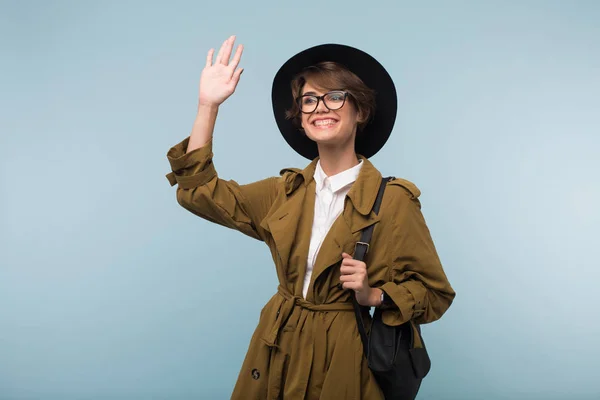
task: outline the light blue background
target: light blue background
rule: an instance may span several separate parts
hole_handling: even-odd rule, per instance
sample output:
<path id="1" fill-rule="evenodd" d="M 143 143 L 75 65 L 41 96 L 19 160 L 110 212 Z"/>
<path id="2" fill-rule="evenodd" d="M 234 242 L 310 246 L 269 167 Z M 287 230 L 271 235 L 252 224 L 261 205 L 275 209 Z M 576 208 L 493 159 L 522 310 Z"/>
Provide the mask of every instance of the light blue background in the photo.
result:
<path id="1" fill-rule="evenodd" d="M 277 68 L 296 51 L 327 41 L 357 46 L 381 60 L 396 81 L 399 97 L 399 114 L 393 137 L 373 161 L 382 173 L 412 179 L 422 190 L 423 210 L 457 298 L 443 320 L 422 328 L 434 363 L 418 399 L 569 399 L 600 399 L 599 231 L 600 219 L 600 3 L 596 1 L 482 1 L 424 2 L 372 1 L 245 2 L 239 1 L 69 1 L 2 1 L 0 15 L 1 70 L 0 131 L 1 194 L 0 199 L 0 399 L 228 399 L 261 308 L 277 287 L 267 248 L 259 242 L 201 220 L 179 207 L 166 178 L 168 148 L 188 136 L 195 113 L 198 81 L 207 50 L 234 33 L 246 47 L 241 65 L 246 69 L 236 92 L 221 109 L 215 135 L 215 163 L 221 177 L 245 183 L 274 175 L 284 166 L 303 167 L 307 162 L 289 149 L 276 130 L 270 106 L 270 85 Z"/>

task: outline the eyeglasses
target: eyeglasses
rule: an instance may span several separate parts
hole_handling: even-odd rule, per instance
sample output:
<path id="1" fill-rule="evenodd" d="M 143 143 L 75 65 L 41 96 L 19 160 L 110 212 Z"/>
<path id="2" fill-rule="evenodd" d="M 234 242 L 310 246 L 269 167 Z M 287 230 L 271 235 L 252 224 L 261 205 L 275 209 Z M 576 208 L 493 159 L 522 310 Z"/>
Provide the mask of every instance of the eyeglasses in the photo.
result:
<path id="1" fill-rule="evenodd" d="M 322 96 L 310 95 L 303 95 L 298 99 L 299 105 L 301 112 L 307 114 L 312 113 L 318 108 L 319 101 L 323 101 L 323 103 L 327 109 L 332 110 L 336 110 L 341 108 L 345 103 L 348 93 L 344 91 L 332 91 L 327 93 Z"/>

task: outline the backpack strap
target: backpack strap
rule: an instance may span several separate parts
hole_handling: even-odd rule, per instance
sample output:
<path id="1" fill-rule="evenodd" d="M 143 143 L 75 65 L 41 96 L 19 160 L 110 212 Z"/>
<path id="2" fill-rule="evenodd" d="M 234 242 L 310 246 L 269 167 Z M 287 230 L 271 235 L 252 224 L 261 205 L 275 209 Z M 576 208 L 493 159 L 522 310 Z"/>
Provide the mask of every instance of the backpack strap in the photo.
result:
<path id="1" fill-rule="evenodd" d="M 353 258 L 360 261 L 363 261 L 368 251 L 375 224 L 373 224 L 362 230 L 360 241 L 356 243 L 355 248 L 354 256 Z M 362 313 L 363 306 L 358 304 L 354 291 L 352 296 L 354 309 L 358 328 L 363 345 L 363 351 L 366 357 L 367 356 L 368 350 L 368 338 L 364 324 Z M 377 197 L 372 210 L 376 214 L 378 214 L 381 205 L 387 182 L 393 179 L 393 177 L 389 177 L 385 178 L 382 178 Z"/>

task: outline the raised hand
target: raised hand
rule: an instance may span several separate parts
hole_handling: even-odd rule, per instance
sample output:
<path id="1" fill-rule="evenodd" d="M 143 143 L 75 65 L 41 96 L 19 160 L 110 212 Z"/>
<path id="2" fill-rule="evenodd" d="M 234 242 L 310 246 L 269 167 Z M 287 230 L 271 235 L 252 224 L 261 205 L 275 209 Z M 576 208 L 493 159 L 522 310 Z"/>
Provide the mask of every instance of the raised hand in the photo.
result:
<path id="1" fill-rule="evenodd" d="M 236 87 L 239 81 L 243 68 L 237 68 L 240 61 L 243 50 L 243 46 L 239 44 L 231 62 L 230 59 L 235 40 L 235 36 L 231 36 L 224 42 L 219 51 L 213 64 L 214 49 L 210 49 L 207 55 L 206 64 L 201 75 L 199 89 L 199 106 L 218 106 L 234 93 Z"/>

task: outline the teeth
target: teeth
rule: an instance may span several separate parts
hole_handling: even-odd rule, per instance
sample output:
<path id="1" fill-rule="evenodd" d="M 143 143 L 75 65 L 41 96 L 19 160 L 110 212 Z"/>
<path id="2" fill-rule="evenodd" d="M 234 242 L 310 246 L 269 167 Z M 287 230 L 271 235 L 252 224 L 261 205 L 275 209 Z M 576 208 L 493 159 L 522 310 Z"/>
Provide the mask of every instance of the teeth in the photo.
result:
<path id="1" fill-rule="evenodd" d="M 326 119 L 328 120 L 319 120 L 314 122 L 315 125 L 317 126 L 321 126 L 332 125 L 336 123 L 336 121 L 331 119 Z"/>

